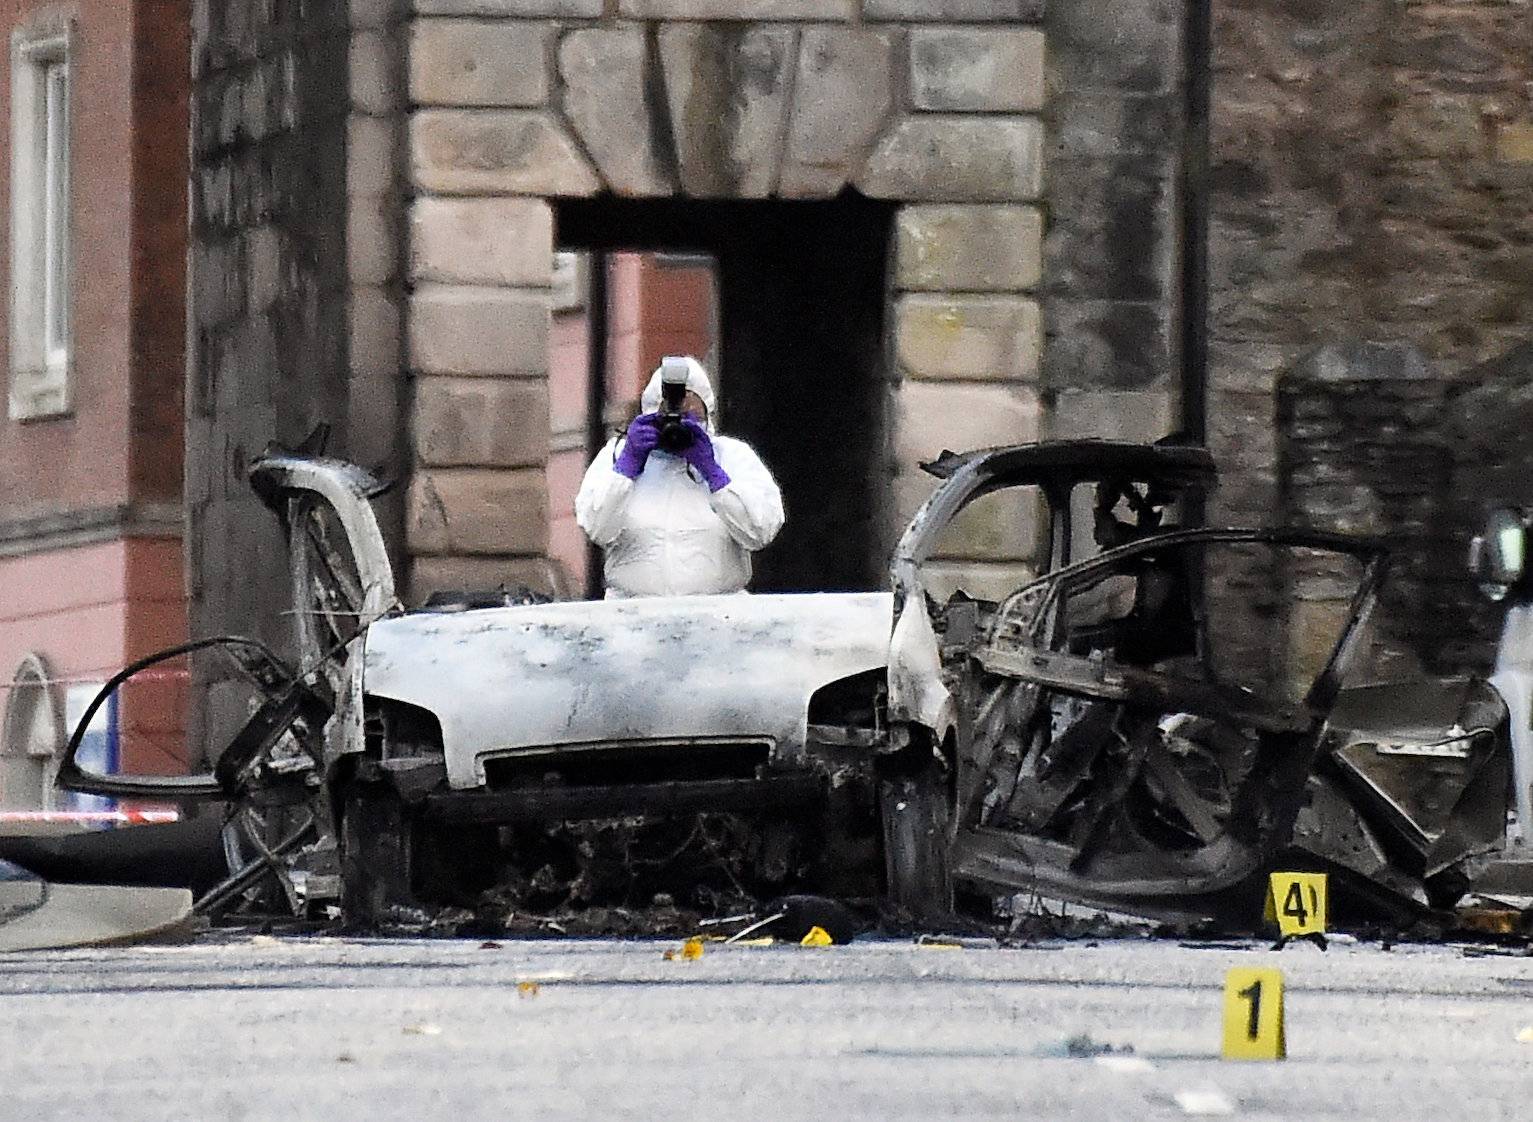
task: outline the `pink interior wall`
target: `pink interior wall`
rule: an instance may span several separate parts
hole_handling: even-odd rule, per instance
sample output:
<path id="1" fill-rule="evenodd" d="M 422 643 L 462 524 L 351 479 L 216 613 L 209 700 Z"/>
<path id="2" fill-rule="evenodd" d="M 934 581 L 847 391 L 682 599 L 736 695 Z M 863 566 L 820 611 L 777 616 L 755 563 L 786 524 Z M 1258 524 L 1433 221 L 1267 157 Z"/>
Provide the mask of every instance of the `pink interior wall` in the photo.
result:
<path id="1" fill-rule="evenodd" d="M 691 354 L 705 360 L 712 350 L 715 313 L 711 270 L 704 264 L 662 263 L 650 254 L 620 253 L 609 256 L 608 299 L 607 429 L 616 429 L 637 411 L 641 390 L 664 355 Z M 546 473 L 550 500 L 549 554 L 564 567 L 572 595 L 589 595 L 599 591 L 585 587 L 587 540 L 574 520 L 573 505 L 584 471 L 596 449 L 586 447 L 590 323 L 585 309 L 555 313 L 551 337 L 549 385 L 552 449 Z"/>
<path id="2" fill-rule="evenodd" d="M 573 505 L 588 457 L 586 442 L 588 403 L 589 321 L 584 308 L 554 313 L 550 342 L 549 389 L 551 428 L 551 450 L 546 472 L 549 500 L 549 554 L 563 567 L 572 596 L 583 596 L 586 591 L 586 539 L 575 521 Z"/>

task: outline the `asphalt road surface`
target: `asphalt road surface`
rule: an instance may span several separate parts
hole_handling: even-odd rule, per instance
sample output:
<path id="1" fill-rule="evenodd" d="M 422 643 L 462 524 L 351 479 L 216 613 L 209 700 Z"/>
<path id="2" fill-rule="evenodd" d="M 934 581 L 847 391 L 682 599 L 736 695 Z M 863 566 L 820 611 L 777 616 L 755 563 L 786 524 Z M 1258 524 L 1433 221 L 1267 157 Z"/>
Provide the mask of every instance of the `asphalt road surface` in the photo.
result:
<path id="1" fill-rule="evenodd" d="M 665 961 L 663 951 L 679 943 L 591 941 L 507 942 L 229 938 L 186 946 L 0 956 L 0 1119 L 502 1119 L 823 1120 L 916 1118 L 1125 1120 L 1225 1114 L 1247 1119 L 1523 1120 L 1533 1117 L 1533 1043 L 1517 1039 L 1533 1022 L 1533 957 L 1468 956 L 1460 949 L 1361 945 L 1194 948 L 1143 940 L 1045 944 L 1025 949 L 930 949 L 892 940 L 829 948 L 708 946 L 698 961 Z M 1220 1061 L 1222 983 L 1229 967 L 1276 964 L 1286 976 L 1287 1062 Z M 1081 1035 L 1124 1052 L 1074 1059 L 1065 1042 Z"/>

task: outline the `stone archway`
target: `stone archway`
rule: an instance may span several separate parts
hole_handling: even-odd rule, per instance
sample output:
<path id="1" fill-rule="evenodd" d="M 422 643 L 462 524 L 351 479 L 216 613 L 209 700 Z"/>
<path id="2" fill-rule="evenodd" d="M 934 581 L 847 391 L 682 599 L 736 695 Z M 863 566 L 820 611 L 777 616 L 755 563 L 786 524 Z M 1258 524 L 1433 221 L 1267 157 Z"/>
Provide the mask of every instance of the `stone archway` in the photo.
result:
<path id="1" fill-rule="evenodd" d="M 0 730 L 0 808 L 23 810 L 54 810 L 54 778 L 65 737 L 61 704 L 45 662 L 39 654 L 27 654 L 13 675 L 5 705 L 3 726 Z"/>
<path id="2" fill-rule="evenodd" d="M 971 24 L 932 23 L 932 5 L 904 0 L 832 5 L 801 1 L 621 0 L 616 21 L 582 0 L 492 6 L 501 18 L 483 19 L 484 5 L 432 0 L 406 26 L 410 99 L 405 145 L 414 198 L 408 220 L 407 362 L 414 380 L 414 464 L 405 531 L 413 598 L 444 585 L 492 583 L 519 569 L 535 576 L 546 546 L 548 266 L 555 246 L 555 203 L 561 199 L 831 199 L 847 191 L 894 205 L 892 263 L 885 285 L 886 445 L 877 467 L 882 540 L 867 546 L 876 553 L 930 488 L 913 466 L 941 450 L 1035 439 L 1042 429 L 1040 314 L 1031 292 L 1041 279 L 1043 34 L 1015 13 L 970 15 Z M 1016 535 L 977 535 L 965 563 L 1015 565 L 998 542 Z"/>

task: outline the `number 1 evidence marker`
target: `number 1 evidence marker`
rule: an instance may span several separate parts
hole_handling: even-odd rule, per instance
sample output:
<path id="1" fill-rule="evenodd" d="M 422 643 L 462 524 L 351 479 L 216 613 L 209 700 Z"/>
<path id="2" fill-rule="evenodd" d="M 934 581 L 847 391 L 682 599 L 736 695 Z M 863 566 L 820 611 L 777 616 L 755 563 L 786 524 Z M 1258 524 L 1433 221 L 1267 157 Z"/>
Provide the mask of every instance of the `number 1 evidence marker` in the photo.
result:
<path id="1" fill-rule="evenodd" d="M 1224 991 L 1223 1036 L 1223 1058 L 1229 1060 L 1280 1060 L 1286 1058 L 1283 981 L 1281 971 L 1274 968 L 1239 968 L 1231 968 L 1227 975 Z"/>

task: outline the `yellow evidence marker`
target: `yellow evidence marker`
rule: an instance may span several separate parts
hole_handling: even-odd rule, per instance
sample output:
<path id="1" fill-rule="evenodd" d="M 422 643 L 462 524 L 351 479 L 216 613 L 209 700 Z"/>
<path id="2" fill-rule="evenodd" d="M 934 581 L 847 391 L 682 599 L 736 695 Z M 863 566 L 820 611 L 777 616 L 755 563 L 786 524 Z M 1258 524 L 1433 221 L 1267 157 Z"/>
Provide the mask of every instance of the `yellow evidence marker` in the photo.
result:
<path id="1" fill-rule="evenodd" d="M 817 947 L 834 945 L 834 940 L 823 927 L 816 925 L 811 927 L 801 940 L 800 945 L 807 947 Z"/>
<path id="2" fill-rule="evenodd" d="M 680 949 L 669 949 L 663 952 L 662 958 L 666 961 L 694 961 L 700 959 L 704 953 L 703 939 L 694 936 L 686 940 Z"/>
<path id="3" fill-rule="evenodd" d="M 1280 938 L 1323 936 L 1326 930 L 1327 918 L 1327 875 L 1323 873 L 1297 873 L 1275 872 L 1270 874 L 1263 919 L 1278 926 Z"/>
<path id="4" fill-rule="evenodd" d="M 1223 1058 L 1229 1060 L 1279 1060 L 1287 1058 L 1283 1004 L 1283 977 L 1278 968 L 1231 968 L 1227 975 L 1224 989 Z"/>

